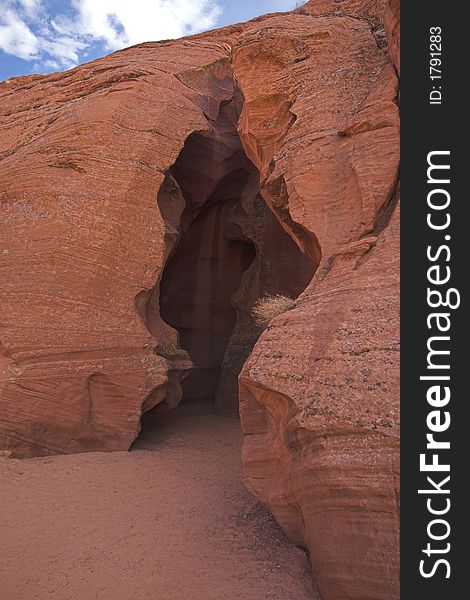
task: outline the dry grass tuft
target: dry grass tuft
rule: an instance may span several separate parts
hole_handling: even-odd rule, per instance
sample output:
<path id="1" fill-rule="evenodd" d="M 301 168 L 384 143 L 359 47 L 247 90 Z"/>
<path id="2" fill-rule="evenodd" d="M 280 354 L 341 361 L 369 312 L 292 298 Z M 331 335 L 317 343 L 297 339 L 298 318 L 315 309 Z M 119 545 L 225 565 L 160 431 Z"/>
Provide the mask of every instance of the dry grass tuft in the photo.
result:
<path id="1" fill-rule="evenodd" d="M 267 295 L 257 300 L 252 310 L 252 314 L 257 325 L 261 327 L 266 327 L 273 318 L 295 307 L 295 300 L 289 297 L 282 295 Z"/>
<path id="2" fill-rule="evenodd" d="M 308 10 L 306 7 L 307 1 L 303 0 L 304 1 L 300 1 L 296 2 L 295 8 L 293 10 L 294 13 L 301 14 L 309 14 Z"/>

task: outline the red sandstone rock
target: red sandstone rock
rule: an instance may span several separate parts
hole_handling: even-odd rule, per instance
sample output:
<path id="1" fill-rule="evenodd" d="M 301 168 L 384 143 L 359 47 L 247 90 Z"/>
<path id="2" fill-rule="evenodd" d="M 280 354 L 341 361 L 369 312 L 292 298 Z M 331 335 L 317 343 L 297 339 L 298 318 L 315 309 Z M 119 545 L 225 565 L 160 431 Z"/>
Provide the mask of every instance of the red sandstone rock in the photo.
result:
<path id="1" fill-rule="evenodd" d="M 156 200 L 165 172 L 175 161 L 189 132 L 208 128 L 203 110 L 210 112 L 225 96 L 223 85 L 218 86 L 217 65 L 228 60 L 228 50 L 223 44 L 209 40 L 154 43 L 112 55 L 66 73 L 13 79 L 0 85 L 2 134 L 0 143 L 2 308 L 1 314 L 2 368 L 0 446 L 12 448 L 16 456 L 97 449 L 127 449 L 139 431 L 142 410 L 164 399 L 168 385 L 168 361 L 176 362 L 176 334 L 154 312 L 155 323 L 145 325 L 143 296 L 155 285 L 165 259 L 164 226 Z M 201 71 L 213 89 L 193 90 L 180 80 L 188 70 Z"/>
<path id="2" fill-rule="evenodd" d="M 309 548 L 316 580 L 324 600 L 390 600 L 398 597 L 398 213 L 397 202 L 398 143 L 397 77 L 387 55 L 382 33 L 385 2 L 368 0 L 311 1 L 293 14 L 269 15 L 249 23 L 181 40 L 140 45 L 64 73 L 13 79 L 0 84 L 0 277 L 0 445 L 20 457 L 61 452 L 126 449 L 138 435 L 141 413 L 157 405 L 172 407 L 181 399 L 180 383 L 192 364 L 175 330 L 162 319 L 159 305 L 162 270 L 184 245 L 194 248 L 189 228 L 219 188 L 221 181 L 243 163 L 234 128 L 236 124 L 243 148 L 259 174 L 252 170 L 234 211 L 215 211 L 200 228 L 219 245 L 208 261 L 230 256 L 225 241 L 260 238 L 257 248 L 274 257 L 276 248 L 290 248 L 276 229 L 279 223 L 318 270 L 293 310 L 274 319 L 262 335 L 240 375 L 240 407 L 245 439 L 243 458 L 246 485 L 271 509 L 292 540 Z M 227 348 L 217 403 L 225 411 L 224 396 L 232 386 L 235 363 L 255 340 L 248 313 L 255 296 L 283 284 L 294 261 L 276 273 L 258 261 L 247 270 L 233 299 L 238 318 Z M 216 142 L 224 106 L 231 106 L 239 120 L 228 128 L 208 165 L 197 164 L 197 189 L 184 182 L 192 163 L 178 177 L 173 167 L 191 134 Z M 398 5 L 392 1 L 385 16 L 391 58 L 398 67 Z M 254 228 L 257 189 L 270 209 Z M 216 235 L 219 212 L 226 214 L 227 238 Z M 226 323 L 213 329 L 227 335 Z M 168 289 L 180 289 L 174 279 Z"/>
<path id="3" fill-rule="evenodd" d="M 243 459 L 246 485 L 269 506 L 292 539 L 308 547 L 322 598 L 382 600 L 398 597 L 398 506 L 399 438 L 398 421 L 399 345 L 397 172 L 399 156 L 397 82 L 393 68 L 379 48 L 369 22 L 357 18 L 319 17 L 309 22 L 302 15 L 285 21 L 280 16 L 272 30 L 259 23 L 243 33 L 234 53 L 233 68 L 245 102 L 239 129 L 244 146 L 261 173 L 261 191 L 292 236 L 307 253 L 321 261 L 315 278 L 298 301 L 296 309 L 274 319 L 256 345 L 240 376 L 240 406 L 245 439 Z M 311 3 L 304 8 L 311 14 L 317 3 Z M 256 73 L 262 68 L 265 76 L 261 82 Z"/>
<path id="4" fill-rule="evenodd" d="M 384 15 L 389 0 L 311 0 L 297 8 L 294 12 L 301 14 L 306 14 L 314 16 L 345 16 L 363 20 L 374 26 L 379 25 L 383 25 Z"/>
<path id="5" fill-rule="evenodd" d="M 400 0 L 388 0 L 386 11 L 384 16 L 385 24 L 385 30 L 388 42 L 390 57 L 397 70 L 399 76 L 400 74 Z"/>

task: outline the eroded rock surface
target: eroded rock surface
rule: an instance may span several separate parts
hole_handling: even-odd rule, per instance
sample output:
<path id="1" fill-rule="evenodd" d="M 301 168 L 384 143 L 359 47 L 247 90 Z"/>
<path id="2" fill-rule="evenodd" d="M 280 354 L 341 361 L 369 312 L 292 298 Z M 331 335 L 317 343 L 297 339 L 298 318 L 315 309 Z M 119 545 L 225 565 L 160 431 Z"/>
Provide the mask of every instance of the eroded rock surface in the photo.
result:
<path id="1" fill-rule="evenodd" d="M 188 359 L 177 349 L 176 332 L 168 327 L 155 310 L 150 317 L 146 313 L 148 293 L 159 279 L 169 249 L 165 234 L 165 224 L 155 198 L 191 131 L 208 130 L 208 116 L 217 113 L 220 102 L 232 93 L 224 88 L 229 53 L 227 45 L 208 39 L 143 45 L 64 73 L 13 79 L 0 85 L 2 118 L 1 163 L 2 341 L 1 446 L 8 447 L 18 456 L 97 449 L 127 449 L 138 433 L 143 406 L 146 410 L 168 396 L 170 368 L 187 369 Z M 187 70 L 199 75 L 200 89 L 183 82 Z M 176 194 L 173 211 L 184 209 Z"/>
<path id="2" fill-rule="evenodd" d="M 64 73 L 17 78 L 0 84 L 0 211 L 0 445 L 18 457 L 95 450 L 127 449 L 139 432 L 141 414 L 157 405 L 168 408 L 180 403 L 185 379 L 195 368 L 212 368 L 214 363 L 194 361 L 202 340 L 192 333 L 201 313 L 183 314 L 177 290 L 198 289 L 202 310 L 210 302 L 220 308 L 220 320 L 211 328 L 226 347 L 204 350 L 221 372 L 211 388 L 219 413 L 232 412 L 236 374 L 252 349 L 240 376 L 240 409 L 245 439 L 243 455 L 245 483 L 271 510 L 293 541 L 308 547 L 320 592 L 325 600 L 388 600 L 398 597 L 398 160 L 398 3 L 367 0 L 317 0 L 292 13 L 268 15 L 247 23 L 181 40 L 142 44 Z M 198 236 L 204 237 L 207 261 L 228 266 L 236 276 L 224 292 L 184 286 L 168 275 L 172 263 L 194 280 L 194 253 L 201 251 Z M 252 303 L 265 292 L 301 294 L 294 309 L 274 319 L 258 341 L 249 316 Z M 201 147 L 179 173 L 189 142 L 195 135 Z M 202 149 L 212 148 L 210 168 L 199 161 Z M 245 245 L 235 251 L 230 241 Z M 226 312 L 230 296 L 234 312 Z M 224 236 L 216 225 L 224 221 Z"/>
<path id="3" fill-rule="evenodd" d="M 398 139 L 397 81 L 394 69 L 379 47 L 369 16 L 323 18 L 317 15 L 323 3 L 310 2 L 302 12 L 317 16 L 309 23 L 301 17 L 291 23 L 280 20 L 274 32 L 264 29 L 262 23 L 246 32 L 234 60 L 245 101 L 240 133 L 251 158 L 261 170 L 261 192 L 308 254 L 314 234 L 323 255 L 315 276 L 293 310 L 274 319 L 255 347 L 240 376 L 240 406 L 245 437 L 244 458 L 246 484 L 271 508 L 293 540 L 308 546 L 319 588 L 324 598 L 380 600 L 399 597 L 398 581 L 399 363 L 399 266 L 397 189 Z M 257 55 L 270 65 L 261 87 L 255 76 Z M 269 118 L 272 104 L 286 109 L 274 128 Z M 367 3 L 334 3 L 338 9 Z M 271 51 L 283 57 L 283 65 L 270 58 Z M 291 56 L 301 51 L 300 62 Z"/>

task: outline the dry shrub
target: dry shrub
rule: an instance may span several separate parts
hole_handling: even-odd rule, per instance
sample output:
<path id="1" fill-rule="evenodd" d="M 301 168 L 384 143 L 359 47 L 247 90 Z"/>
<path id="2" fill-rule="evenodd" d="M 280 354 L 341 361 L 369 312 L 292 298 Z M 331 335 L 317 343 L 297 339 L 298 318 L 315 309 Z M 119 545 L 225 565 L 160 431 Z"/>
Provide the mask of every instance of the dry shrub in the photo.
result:
<path id="1" fill-rule="evenodd" d="M 261 327 L 266 327 L 273 318 L 295 307 L 295 300 L 289 297 L 282 295 L 267 295 L 257 300 L 252 310 L 252 314 L 257 325 Z"/>
<path id="2" fill-rule="evenodd" d="M 298 2 L 297 2 L 293 11 L 294 13 L 299 14 L 303 14 L 305 15 L 310 13 L 306 7 L 307 1 L 300 1 Z"/>

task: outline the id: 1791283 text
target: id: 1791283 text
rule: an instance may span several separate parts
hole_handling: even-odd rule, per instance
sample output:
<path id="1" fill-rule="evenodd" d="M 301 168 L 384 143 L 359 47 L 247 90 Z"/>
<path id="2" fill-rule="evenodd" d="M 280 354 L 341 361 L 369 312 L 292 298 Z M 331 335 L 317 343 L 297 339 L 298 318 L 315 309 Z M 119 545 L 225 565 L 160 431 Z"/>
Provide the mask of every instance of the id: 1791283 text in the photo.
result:
<path id="1" fill-rule="evenodd" d="M 432 84 L 432 88 L 429 94 L 429 103 L 432 105 L 438 105 L 442 104 L 443 93 L 442 88 L 442 31 L 441 27 L 434 26 L 436 27 L 430 27 L 429 34 L 429 77 Z"/>

